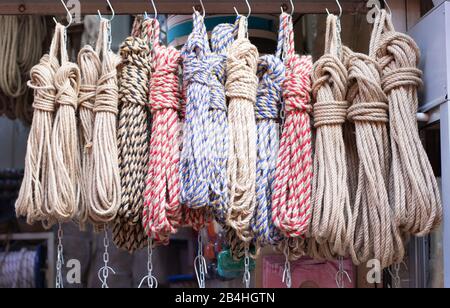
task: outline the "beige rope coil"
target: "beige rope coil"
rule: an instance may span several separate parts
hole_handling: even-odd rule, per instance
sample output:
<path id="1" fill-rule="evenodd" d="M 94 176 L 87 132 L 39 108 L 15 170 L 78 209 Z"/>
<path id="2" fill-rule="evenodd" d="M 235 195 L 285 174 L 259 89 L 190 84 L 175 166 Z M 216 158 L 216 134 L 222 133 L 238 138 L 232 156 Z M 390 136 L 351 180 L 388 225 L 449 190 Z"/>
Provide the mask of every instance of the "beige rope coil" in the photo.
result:
<path id="1" fill-rule="evenodd" d="M 90 203 L 89 193 L 91 185 L 93 170 L 93 153 L 92 149 L 93 143 L 94 112 L 93 112 L 99 76 L 101 69 L 101 63 L 97 53 L 91 46 L 86 46 L 80 50 L 78 57 L 78 64 L 80 68 L 81 76 L 81 83 L 79 97 L 79 116 L 81 132 L 81 148 L 82 162 L 81 185 L 81 199 L 78 218 L 81 228 L 88 222 Z"/>
<path id="2" fill-rule="evenodd" d="M 59 64 L 56 58 L 56 52 L 57 42 L 60 38 L 58 32 L 55 32 L 52 43 L 52 48 L 49 55 L 44 55 L 38 64 L 32 68 L 30 73 L 31 79 L 27 85 L 34 90 L 34 100 L 33 105 L 34 111 L 33 121 L 28 138 L 25 164 L 24 177 L 15 206 L 16 208 L 17 216 L 25 216 L 29 225 L 39 221 L 51 220 L 52 209 L 50 204 L 48 203 L 47 192 L 49 188 L 48 177 L 48 171 L 51 160 L 51 136 L 53 124 L 54 114 L 56 110 L 55 100 L 56 96 L 56 89 L 53 82 L 55 74 L 59 67 Z"/>
<path id="3" fill-rule="evenodd" d="M 98 81 L 96 97 L 94 107 L 95 120 L 94 124 L 92 154 L 93 156 L 93 169 L 90 194 L 89 218 L 94 225 L 103 225 L 112 221 L 116 216 L 120 201 L 121 193 L 120 174 L 118 164 L 117 127 L 118 102 L 117 66 L 120 62 L 120 58 L 110 50 L 109 45 L 110 22 L 103 18 L 100 23 L 100 28 L 97 46 L 99 48 L 97 51 L 102 63 L 100 77 Z"/>
<path id="4" fill-rule="evenodd" d="M 346 256 L 350 243 L 353 219 L 347 179 L 348 175 L 345 146 L 343 136 L 343 125 L 346 121 L 347 111 L 349 104 L 346 100 L 348 74 L 339 54 L 337 23 L 337 16 L 329 15 L 327 19 L 325 50 L 325 54 L 315 63 L 313 75 L 313 94 L 316 100 L 314 107 L 314 125 L 317 129 L 315 147 L 313 193 L 313 211 L 310 235 L 319 245 L 328 244 L 335 255 Z"/>
<path id="5" fill-rule="evenodd" d="M 390 15 L 383 10 L 378 16 L 375 23 L 375 30 L 372 38 L 371 51 L 375 55 L 383 70 L 382 85 L 385 92 L 388 96 L 390 111 L 390 124 L 392 159 L 390 179 L 390 200 L 395 213 L 396 223 L 403 232 L 419 236 L 424 236 L 428 234 L 442 222 L 442 207 L 438 185 L 433 170 L 419 136 L 416 115 L 418 107 L 417 89 L 422 85 L 422 72 L 417 68 L 420 56 L 420 51 L 411 37 L 395 31 Z"/>
<path id="6" fill-rule="evenodd" d="M 51 219 L 61 222 L 66 222 L 74 218 L 78 213 L 78 207 L 80 199 L 80 182 L 81 164 L 78 135 L 76 113 L 78 105 L 78 96 L 80 84 L 80 71 L 76 64 L 69 62 L 68 58 L 66 42 L 66 28 L 60 24 L 57 24 L 55 30 L 58 40 L 55 42 L 60 53 L 61 61 L 61 66 L 56 73 L 54 83 L 57 90 L 55 101 L 58 108 L 54 121 L 51 139 L 51 157 L 49 158 L 48 181 L 48 201 L 52 211 Z"/>
<path id="7" fill-rule="evenodd" d="M 256 204 L 255 200 L 256 194 L 255 182 L 256 178 L 256 160 L 257 156 L 256 147 L 257 133 L 254 107 L 256 102 L 258 79 L 256 74 L 259 56 L 257 48 L 251 44 L 246 35 L 246 24 L 248 20 L 244 17 L 240 17 L 238 37 L 229 50 L 227 62 L 227 71 L 226 94 L 229 99 L 229 113 L 228 117 L 230 130 L 230 153 L 228 161 L 228 173 L 230 200 L 227 218 L 227 224 L 234 229 L 241 240 L 248 243 L 253 239 L 250 224 Z"/>
<path id="8" fill-rule="evenodd" d="M 389 202 L 387 190 L 387 182 L 389 170 L 390 155 L 389 150 L 389 138 L 387 126 L 388 120 L 388 109 L 387 98 L 381 87 L 381 72 L 380 68 L 373 58 L 362 54 L 355 54 L 350 58 L 349 67 L 349 88 L 348 99 L 352 104 L 348 111 L 348 119 L 355 124 L 357 149 L 360 162 L 358 169 L 358 185 L 356 193 L 354 208 L 354 222 L 355 226 L 354 245 L 350 252 L 352 256 L 354 263 L 358 265 L 371 259 L 379 260 L 383 268 L 387 267 L 402 260 L 404 253 L 403 243 L 398 229 L 395 224 Z"/>

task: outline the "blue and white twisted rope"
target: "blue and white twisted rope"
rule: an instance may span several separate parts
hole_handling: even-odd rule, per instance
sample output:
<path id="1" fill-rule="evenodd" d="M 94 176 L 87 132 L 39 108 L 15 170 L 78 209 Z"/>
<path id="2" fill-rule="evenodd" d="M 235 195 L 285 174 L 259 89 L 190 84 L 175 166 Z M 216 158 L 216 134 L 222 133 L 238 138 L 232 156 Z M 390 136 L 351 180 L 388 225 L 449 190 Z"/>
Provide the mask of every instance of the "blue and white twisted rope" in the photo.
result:
<path id="1" fill-rule="evenodd" d="M 182 51 L 186 94 L 186 114 L 184 127 L 183 148 L 181 155 L 181 202 L 191 209 L 198 209 L 210 206 L 210 179 L 214 178 L 212 164 L 213 159 L 212 140 L 210 129 L 214 126 L 210 118 L 210 111 L 212 98 L 211 91 L 211 84 L 213 79 L 213 71 L 217 71 L 222 59 L 211 53 L 206 29 L 203 17 L 199 12 L 195 12 L 193 16 L 194 28 Z"/>
<path id="2" fill-rule="evenodd" d="M 252 224 L 252 228 L 255 235 L 255 240 L 259 246 L 277 245 L 283 238 L 274 225 L 272 219 L 272 200 L 273 186 L 276 168 L 280 137 L 279 126 L 281 96 L 282 86 L 285 79 L 285 67 L 281 59 L 272 55 L 267 55 L 260 58 L 258 66 L 258 72 L 259 82 L 256 106 L 255 110 L 257 123 L 257 156 L 256 205 L 256 209 Z"/>

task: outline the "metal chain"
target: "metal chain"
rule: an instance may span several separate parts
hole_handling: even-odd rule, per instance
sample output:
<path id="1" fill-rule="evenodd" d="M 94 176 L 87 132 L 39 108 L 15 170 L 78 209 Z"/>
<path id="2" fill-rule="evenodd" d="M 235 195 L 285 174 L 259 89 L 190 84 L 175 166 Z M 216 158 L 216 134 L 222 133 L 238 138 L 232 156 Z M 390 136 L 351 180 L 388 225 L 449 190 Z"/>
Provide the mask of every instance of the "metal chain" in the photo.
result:
<path id="1" fill-rule="evenodd" d="M 140 283 L 138 288 L 142 288 L 143 285 L 146 280 L 148 288 L 152 289 L 153 288 L 158 288 L 158 282 L 157 278 L 153 275 L 153 264 L 152 260 L 153 254 L 153 239 L 149 238 L 148 237 L 147 255 L 148 253 L 147 268 L 148 274 L 142 279 Z"/>
<path id="2" fill-rule="evenodd" d="M 337 273 L 336 276 L 336 284 L 338 288 L 340 288 L 344 289 L 345 287 L 345 279 L 346 277 L 351 284 L 352 282 L 352 281 L 347 271 L 345 270 L 344 265 L 344 259 L 343 257 L 339 257 L 338 260 L 338 264 L 339 268 Z"/>
<path id="3" fill-rule="evenodd" d="M 59 289 L 60 288 L 64 288 L 62 269 L 62 268 L 64 264 L 64 253 L 62 241 L 63 239 L 63 232 L 61 224 L 61 222 L 58 227 L 57 235 L 58 241 L 57 248 L 57 252 L 56 273 L 56 280 L 55 278 L 56 285 L 55 287 Z"/>
<path id="4" fill-rule="evenodd" d="M 110 271 L 115 275 L 116 273 L 113 268 L 112 268 L 108 265 L 110 259 L 109 255 L 109 251 L 108 251 L 110 243 L 108 235 L 108 231 L 105 225 L 104 241 L 103 239 L 103 241 L 105 250 L 103 254 L 103 258 L 104 266 L 100 269 L 98 273 L 98 277 L 100 281 L 102 284 L 102 288 L 109 288 L 107 281 L 109 277 L 109 273 Z"/>
<path id="5" fill-rule="evenodd" d="M 285 265 L 283 274 L 283 278 L 282 282 L 285 283 L 287 288 L 291 288 L 292 286 L 291 267 L 291 265 L 289 257 L 289 245 L 286 243 L 284 250 L 285 261 Z"/>
<path id="6" fill-rule="evenodd" d="M 401 263 L 400 263 L 392 266 L 393 269 L 393 273 L 390 268 L 389 271 L 389 272 L 392 278 L 392 282 L 393 288 L 399 289 L 400 287 L 401 289 L 401 279 L 400 277 Z"/>
<path id="7" fill-rule="evenodd" d="M 207 268 L 206 260 L 203 255 L 203 248 L 202 235 L 201 230 L 198 235 L 198 247 L 197 256 L 194 261 L 194 266 L 199 288 L 204 288 L 206 287 L 205 280 L 206 282 Z"/>
<path id="8" fill-rule="evenodd" d="M 250 288 L 251 277 L 250 268 L 250 260 L 249 245 L 247 244 L 245 248 L 244 268 L 244 272 L 243 281 L 245 285 L 246 288 Z"/>

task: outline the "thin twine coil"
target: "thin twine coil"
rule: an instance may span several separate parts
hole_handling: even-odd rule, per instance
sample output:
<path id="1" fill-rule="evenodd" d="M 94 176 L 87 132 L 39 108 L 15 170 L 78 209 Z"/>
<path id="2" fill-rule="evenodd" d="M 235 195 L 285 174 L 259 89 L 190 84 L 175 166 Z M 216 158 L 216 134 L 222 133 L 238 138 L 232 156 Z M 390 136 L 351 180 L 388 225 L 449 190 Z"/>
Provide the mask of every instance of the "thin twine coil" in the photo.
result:
<path id="1" fill-rule="evenodd" d="M 393 217 L 388 198 L 387 185 L 390 158 L 389 139 L 387 124 L 389 120 L 388 115 L 389 108 L 386 96 L 381 87 L 381 71 L 379 65 L 372 57 L 354 53 L 349 61 L 349 84 L 348 99 L 352 104 L 348 111 L 348 119 L 355 124 L 356 141 L 359 160 L 358 175 L 358 186 L 356 192 L 354 207 L 354 232 L 353 247 L 349 250 L 354 263 L 358 265 L 373 259 L 379 260 L 383 268 L 387 267 L 402 260 L 404 255 L 403 242 Z"/>
<path id="2" fill-rule="evenodd" d="M 100 28 L 97 46 L 97 52 L 101 60 L 101 73 L 97 85 L 97 89 L 93 111 L 95 115 L 92 146 L 93 166 L 90 195 L 89 218 L 94 225 L 99 226 L 109 223 L 115 219 L 121 200 L 121 194 L 120 173 L 118 163 L 117 128 L 118 102 L 117 66 L 120 62 L 120 58 L 111 51 L 108 45 L 109 40 L 110 22 L 103 18 L 100 23 Z"/>
<path id="3" fill-rule="evenodd" d="M 257 136 L 256 132 L 255 107 L 258 82 L 256 74 L 259 55 L 257 48 L 252 44 L 246 36 L 247 26 L 247 20 L 244 16 L 239 19 L 239 27 L 237 39 L 232 45 L 228 53 L 227 68 L 226 94 L 229 100 L 228 117 L 230 132 L 230 145 L 227 172 L 230 198 L 227 216 L 227 223 L 236 233 L 240 240 L 249 244 L 253 239 L 251 224 L 256 205 L 256 193 L 255 189 L 256 175 L 256 144 Z"/>
<path id="4" fill-rule="evenodd" d="M 53 48 L 50 53 L 43 56 L 38 64 L 33 67 L 30 72 L 31 79 L 28 83 L 29 87 L 34 90 L 34 96 L 33 107 L 34 111 L 33 120 L 27 143 L 27 150 L 25 160 L 25 165 L 24 176 L 19 193 L 18 197 L 15 204 L 17 216 L 21 216 L 26 217 L 27 223 L 33 224 L 39 221 L 48 221 L 51 217 L 52 211 L 48 199 L 47 193 L 48 189 L 48 169 L 51 162 L 51 136 L 54 116 L 56 109 L 55 101 L 56 95 L 56 89 L 53 82 L 53 79 L 59 67 L 59 64 L 54 54 L 56 52 Z M 53 39 L 52 47 L 56 47 L 55 40 L 59 39 L 58 32 L 55 32 Z"/>
<path id="5" fill-rule="evenodd" d="M 329 257 L 333 255 L 346 256 L 351 241 L 353 217 L 348 184 L 348 173 L 345 148 L 343 126 L 346 120 L 349 103 L 346 99 L 348 74 L 347 69 L 338 53 L 338 44 L 337 17 L 330 14 L 327 19 L 325 49 L 324 55 L 315 63 L 313 73 L 313 94 L 316 101 L 313 106 L 314 125 L 316 129 L 313 188 L 312 187 L 313 203 L 312 221 L 310 228 L 312 255 L 322 254 L 321 252 L 313 253 L 314 250 L 330 250 L 323 254 Z M 326 248 L 319 246 L 330 246 Z"/>
<path id="6" fill-rule="evenodd" d="M 433 170 L 419 136 L 416 115 L 418 107 L 417 89 L 422 85 L 422 72 L 417 68 L 420 56 L 420 52 L 415 42 L 407 35 L 395 31 L 390 15 L 383 9 L 376 18 L 370 51 L 380 64 L 382 71 L 382 87 L 388 97 L 390 117 L 389 122 L 392 157 L 389 187 L 389 196 L 395 215 L 395 222 L 402 232 L 418 236 L 425 236 L 435 229 L 442 221 L 442 206 L 439 188 Z"/>
<path id="7" fill-rule="evenodd" d="M 97 89 L 97 84 L 101 70 L 101 62 L 97 53 L 91 46 L 86 46 L 80 50 L 78 57 L 78 63 L 81 74 L 81 83 L 78 101 L 79 107 L 81 150 L 82 173 L 81 174 L 81 198 L 78 221 L 81 227 L 84 228 L 89 219 L 90 198 L 89 195 L 91 185 L 93 170 L 93 154 L 92 150 L 93 144 L 94 112 L 94 107 Z"/>
<path id="8" fill-rule="evenodd" d="M 152 77 L 150 83 L 150 108 L 153 118 L 150 146 L 150 156 L 144 196 L 143 225 L 148 236 L 167 245 L 170 234 L 176 233 L 177 228 L 183 224 L 183 209 L 179 200 L 180 188 L 179 170 L 181 135 L 181 125 L 178 114 L 182 108 L 178 74 L 181 62 L 181 53 L 174 48 L 161 46 L 159 41 L 160 31 L 159 22 L 155 19 L 152 59 Z"/>
<path id="9" fill-rule="evenodd" d="M 142 213 L 144 201 L 144 193 L 149 155 L 148 145 L 150 126 L 148 120 L 147 107 L 149 96 L 150 64 L 150 49 L 146 38 L 153 27 L 153 20 L 145 20 L 142 25 L 142 30 L 139 37 L 130 36 L 121 44 L 120 51 L 122 61 L 119 71 L 119 112 L 118 135 L 119 163 L 122 191 L 121 202 L 113 231 L 113 239 L 117 246 L 132 251 L 143 248 L 147 245 L 147 239 L 142 224 Z"/>
<path id="10" fill-rule="evenodd" d="M 252 223 L 252 227 L 257 247 L 263 247 L 269 245 L 275 246 L 279 244 L 283 238 L 279 231 L 274 225 L 272 217 L 272 199 L 276 168 L 280 137 L 280 129 L 279 129 L 282 86 L 285 80 L 286 74 L 285 67 L 281 59 L 273 55 L 267 55 L 260 57 L 258 65 L 258 73 L 259 83 L 255 110 L 256 114 L 257 132 L 256 197 L 256 208 Z"/>
<path id="11" fill-rule="evenodd" d="M 68 58 L 66 42 L 66 28 L 60 24 L 56 24 L 55 32 L 58 38 L 55 42 L 56 46 L 51 47 L 59 49 L 61 60 L 61 66 L 56 73 L 54 79 L 54 83 L 57 91 L 55 102 L 58 107 L 54 121 L 51 140 L 51 155 L 49 159 L 48 176 L 48 203 L 51 208 L 51 219 L 54 222 L 66 222 L 72 220 L 77 215 L 80 198 L 80 187 L 81 163 L 77 125 L 76 112 L 78 105 L 78 97 L 81 77 L 79 69 L 76 64 L 69 62 Z"/>
<path id="12" fill-rule="evenodd" d="M 272 213 L 275 226 L 288 238 L 300 238 L 307 234 L 311 218 L 311 185 L 313 173 L 312 166 L 312 156 L 311 127 L 309 113 L 312 109 L 310 102 L 312 60 L 311 56 L 298 56 L 295 52 L 292 18 L 289 14 L 283 13 L 281 17 L 279 46 L 276 54 L 280 57 L 284 53 L 286 72 L 286 79 L 283 85 L 283 97 L 285 120 L 281 138 L 274 185 Z"/>

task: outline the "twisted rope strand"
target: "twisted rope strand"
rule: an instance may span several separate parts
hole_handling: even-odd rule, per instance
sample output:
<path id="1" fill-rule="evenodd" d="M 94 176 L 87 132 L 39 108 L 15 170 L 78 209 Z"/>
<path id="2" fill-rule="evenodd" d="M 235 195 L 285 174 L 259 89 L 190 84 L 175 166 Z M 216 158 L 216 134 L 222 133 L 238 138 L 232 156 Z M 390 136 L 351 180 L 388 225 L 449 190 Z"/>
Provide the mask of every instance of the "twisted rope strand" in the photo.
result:
<path id="1" fill-rule="evenodd" d="M 227 71 L 226 94 L 229 99 L 229 109 L 230 147 L 228 163 L 228 176 L 230 196 L 230 201 L 227 218 L 227 224 L 236 231 L 237 235 L 243 242 L 250 243 L 253 239 L 250 223 L 253 216 L 256 204 L 255 195 L 256 169 L 256 124 L 254 107 L 256 100 L 258 81 L 256 74 L 259 55 L 256 47 L 252 45 L 246 36 L 247 21 L 245 17 L 240 17 L 238 37 L 230 49 L 227 61 Z"/>
<path id="2" fill-rule="evenodd" d="M 422 72 L 417 69 L 421 52 L 411 37 L 395 31 L 390 16 L 383 10 L 376 19 L 375 26 L 371 47 L 371 52 L 380 64 L 383 70 L 382 79 L 382 88 L 388 96 L 390 117 L 390 125 L 392 157 L 389 188 L 389 194 L 392 206 L 394 210 L 396 223 L 403 232 L 419 236 L 426 236 L 442 222 L 442 208 L 440 193 L 434 173 L 419 136 L 416 116 L 418 105 L 417 89 L 422 85 Z"/>

